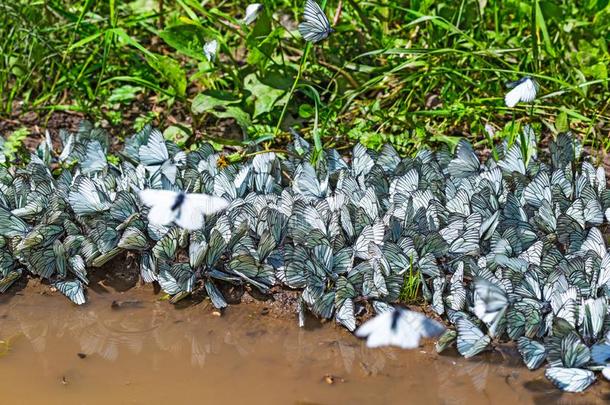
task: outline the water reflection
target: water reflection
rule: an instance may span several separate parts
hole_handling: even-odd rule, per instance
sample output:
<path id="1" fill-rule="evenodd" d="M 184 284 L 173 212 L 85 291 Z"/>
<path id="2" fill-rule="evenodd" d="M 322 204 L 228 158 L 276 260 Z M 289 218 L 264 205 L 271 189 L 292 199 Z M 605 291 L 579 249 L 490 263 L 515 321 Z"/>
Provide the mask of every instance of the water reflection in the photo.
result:
<path id="1" fill-rule="evenodd" d="M 14 382 L 50 377 L 53 385 L 67 373 L 75 385 L 79 379 L 88 387 L 98 386 L 101 379 L 122 387 L 115 395 L 127 395 L 132 391 L 123 381 L 138 378 L 140 386 L 164 385 L 168 375 L 172 375 L 172 386 L 166 389 L 189 398 L 182 383 L 197 375 L 198 384 L 207 384 L 205 389 L 230 400 L 244 392 L 257 391 L 261 398 L 270 395 L 268 384 L 274 384 L 277 403 L 300 401 L 333 403 L 346 402 L 403 403 L 406 397 L 416 403 L 470 404 L 475 403 L 532 403 L 543 398 L 565 399 L 546 384 L 539 391 L 526 386 L 526 382 L 541 378 L 542 373 L 531 373 L 514 360 L 510 351 L 499 351 L 468 360 L 452 355 L 436 355 L 428 344 L 425 353 L 388 348 L 371 350 L 341 327 L 330 324 L 307 330 L 298 328 L 296 323 L 274 318 L 273 314 L 263 315 L 260 306 L 253 304 L 230 307 L 221 317 L 214 316 L 205 303 L 179 310 L 148 295 L 141 297 L 139 305 L 111 306 L 114 297 L 95 296 L 85 308 L 73 306 L 63 300 L 29 294 L 0 305 L 0 339 L 19 335 L 10 353 L 0 359 L 0 367 L 8 363 Z M 330 387 L 322 377 L 327 374 L 338 376 L 337 383 Z M 127 370 L 122 375 L 108 376 L 115 370 Z M 77 357 L 77 352 L 86 355 L 84 361 Z M 602 394 L 591 392 L 595 401 Z M 226 389 L 218 391 L 223 383 Z"/>
<path id="2" fill-rule="evenodd" d="M 300 329 L 294 324 L 261 315 L 255 307 L 238 306 L 228 309 L 222 317 L 213 317 L 204 304 L 177 311 L 166 302 L 144 301 L 137 307 L 117 310 L 108 305 L 91 302 L 87 308 L 76 308 L 47 297 L 31 299 L 28 303 L 14 301 L 6 306 L 0 306 L 0 313 L 6 313 L 1 333 L 5 335 L 21 334 L 38 354 L 55 349 L 51 345 L 65 345 L 76 341 L 75 353 L 83 353 L 88 357 L 97 355 L 107 361 L 116 361 L 124 354 L 155 356 L 159 352 L 175 356 L 189 356 L 191 367 L 205 367 L 208 356 L 222 353 L 228 350 L 242 357 L 260 357 L 263 361 L 281 348 L 285 359 L 294 364 L 312 361 L 325 361 L 337 364 L 339 371 L 349 373 L 356 371 L 369 375 L 380 374 L 389 361 L 396 360 L 395 350 L 367 350 L 360 341 L 355 339 L 341 328 L 321 328 L 311 331 Z M 49 304 L 58 306 L 49 309 Z"/>

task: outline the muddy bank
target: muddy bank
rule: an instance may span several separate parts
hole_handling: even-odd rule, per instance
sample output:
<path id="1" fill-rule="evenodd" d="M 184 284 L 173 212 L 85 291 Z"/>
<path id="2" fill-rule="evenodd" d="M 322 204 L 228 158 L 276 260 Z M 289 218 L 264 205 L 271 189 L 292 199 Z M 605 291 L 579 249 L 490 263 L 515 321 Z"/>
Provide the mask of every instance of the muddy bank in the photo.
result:
<path id="1" fill-rule="evenodd" d="M 229 307 L 221 315 L 206 301 L 183 308 L 175 307 L 165 302 L 149 287 L 137 287 L 122 293 L 111 290 L 90 292 L 89 303 L 79 308 L 60 297 L 45 297 L 36 286 L 29 285 L 14 295 L 0 300 L 0 370 L 3 398 L 11 403 L 44 404 L 119 404 L 182 403 L 191 402 L 307 404 L 372 403 L 480 404 L 575 403 L 602 403 L 610 398 L 610 384 L 600 380 L 584 394 L 562 394 L 548 383 L 541 372 L 531 372 L 523 367 L 515 351 L 509 347 L 471 360 L 462 359 L 455 354 L 437 356 L 430 341 L 414 352 L 388 348 L 371 350 L 344 329 L 331 323 L 320 324 L 310 319 L 306 328 L 298 329 L 295 317 L 286 317 L 265 302 L 255 301 Z"/>

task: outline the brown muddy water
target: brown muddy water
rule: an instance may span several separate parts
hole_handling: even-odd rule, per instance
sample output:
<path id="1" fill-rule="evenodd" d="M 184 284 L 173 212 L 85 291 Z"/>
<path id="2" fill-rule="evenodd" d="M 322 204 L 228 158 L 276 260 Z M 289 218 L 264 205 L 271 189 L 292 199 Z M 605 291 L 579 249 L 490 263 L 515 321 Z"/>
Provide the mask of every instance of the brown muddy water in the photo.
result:
<path id="1" fill-rule="evenodd" d="M 264 302 L 230 306 L 220 317 L 207 302 L 179 309 L 163 301 L 148 288 L 136 288 L 123 293 L 113 292 L 99 293 L 89 290 L 89 303 L 82 307 L 76 307 L 63 297 L 44 295 L 28 287 L 14 295 L 0 297 L 0 404 L 180 404 L 184 403 L 261 404 L 459 404 L 602 403 L 610 399 L 610 384 L 599 380 L 586 394 L 561 394 L 544 379 L 542 372 L 530 372 L 522 366 L 517 354 L 510 347 L 470 360 L 459 358 L 456 353 L 436 355 L 430 341 L 414 352 L 391 348 L 371 350 L 339 326 L 312 322 L 304 329 L 298 328 L 296 320 L 267 307 Z"/>

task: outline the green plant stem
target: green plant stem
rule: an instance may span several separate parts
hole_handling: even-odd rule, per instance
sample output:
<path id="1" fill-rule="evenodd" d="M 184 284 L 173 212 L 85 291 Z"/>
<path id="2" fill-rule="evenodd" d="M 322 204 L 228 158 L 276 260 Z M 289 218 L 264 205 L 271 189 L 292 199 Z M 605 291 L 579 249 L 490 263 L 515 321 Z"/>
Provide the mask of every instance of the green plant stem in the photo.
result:
<path id="1" fill-rule="evenodd" d="M 284 118 L 287 111 L 288 106 L 295 92 L 301 77 L 302 73 L 303 73 L 309 52 L 312 46 L 311 42 L 307 42 L 305 49 L 302 56 L 297 74 L 289 92 L 288 98 L 285 103 L 275 129 L 274 132 L 274 139 L 279 133 L 281 124 Z M 319 153 L 321 149 L 321 141 L 318 139 L 314 139 L 315 144 L 316 152 Z M 322 0 L 320 4 L 321 9 L 324 10 L 327 0 Z"/>
<path id="2" fill-rule="evenodd" d="M 308 42 L 306 46 L 305 50 L 302 56 L 296 78 L 293 83 L 289 92 L 288 98 L 285 103 L 275 129 L 274 132 L 274 139 L 279 133 L 281 124 L 284 118 L 287 111 L 288 106 L 297 87 L 301 76 L 304 69 L 309 52 L 311 48 L 311 43 Z"/>

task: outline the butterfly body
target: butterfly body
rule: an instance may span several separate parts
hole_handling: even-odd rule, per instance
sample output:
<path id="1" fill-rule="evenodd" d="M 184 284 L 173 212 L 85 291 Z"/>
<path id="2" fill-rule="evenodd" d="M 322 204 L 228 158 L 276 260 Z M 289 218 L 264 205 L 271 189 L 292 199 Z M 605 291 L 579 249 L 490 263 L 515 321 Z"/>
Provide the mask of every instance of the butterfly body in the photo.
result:
<path id="1" fill-rule="evenodd" d="M 171 208 L 172 211 L 175 211 L 179 209 L 184 202 L 185 198 L 185 194 L 181 192 L 177 194 L 175 201 Z"/>

